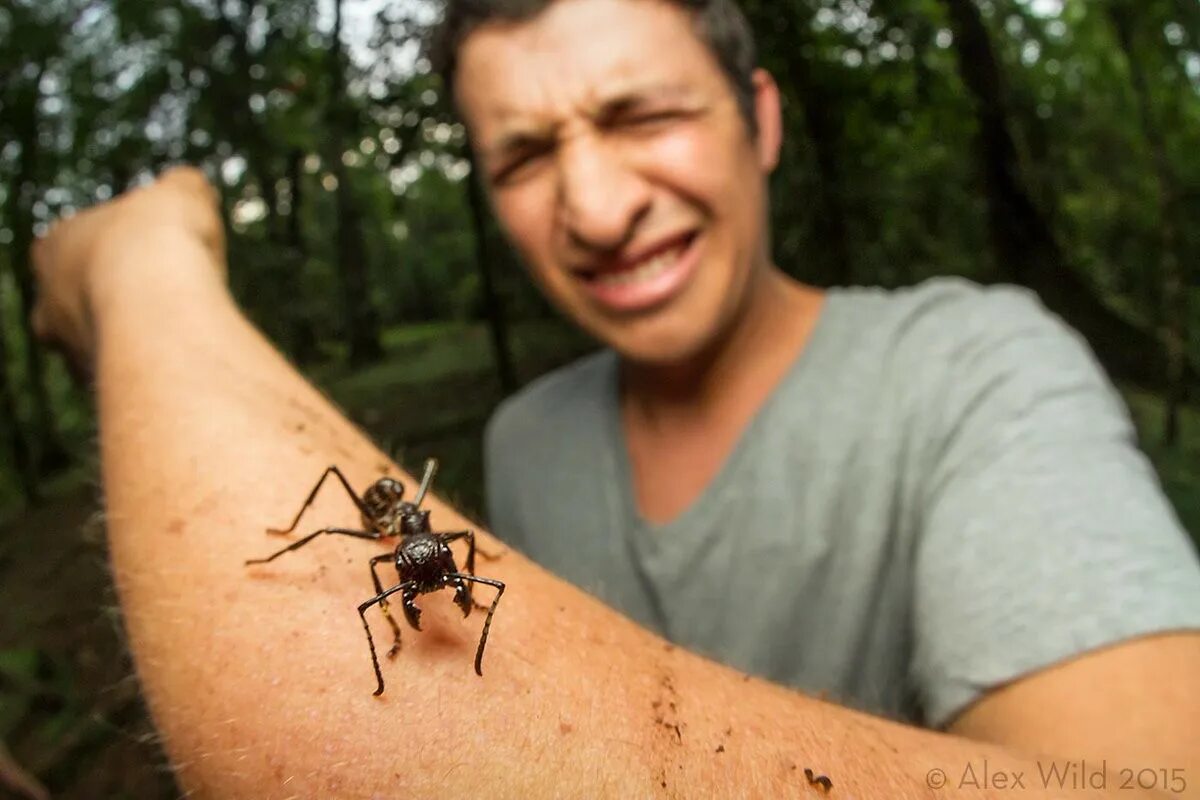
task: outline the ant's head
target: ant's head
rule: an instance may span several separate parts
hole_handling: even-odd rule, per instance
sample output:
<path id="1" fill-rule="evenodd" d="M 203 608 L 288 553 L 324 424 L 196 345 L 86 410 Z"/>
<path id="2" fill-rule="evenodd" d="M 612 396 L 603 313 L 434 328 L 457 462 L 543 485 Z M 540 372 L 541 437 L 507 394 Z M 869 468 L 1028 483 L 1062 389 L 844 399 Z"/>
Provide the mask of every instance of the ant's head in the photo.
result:
<path id="1" fill-rule="evenodd" d="M 401 529 L 401 535 L 409 536 L 421 533 L 427 533 L 431 531 L 430 518 L 430 511 L 426 509 L 419 509 L 410 503 L 405 503 L 400 515 Z"/>
<path id="2" fill-rule="evenodd" d="M 373 519 L 378 520 L 387 516 L 402 502 L 405 487 L 397 480 L 387 477 L 382 477 L 367 489 L 363 496 L 363 503 Z"/>

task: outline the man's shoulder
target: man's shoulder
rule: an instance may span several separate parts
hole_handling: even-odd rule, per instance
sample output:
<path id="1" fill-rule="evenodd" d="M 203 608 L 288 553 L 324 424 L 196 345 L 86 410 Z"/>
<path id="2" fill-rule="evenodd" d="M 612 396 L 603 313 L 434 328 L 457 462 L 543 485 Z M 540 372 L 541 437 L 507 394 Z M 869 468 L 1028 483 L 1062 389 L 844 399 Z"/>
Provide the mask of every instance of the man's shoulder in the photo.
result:
<path id="1" fill-rule="evenodd" d="M 960 277 L 937 277 L 900 289 L 860 288 L 840 289 L 835 294 L 841 307 L 846 352 L 876 353 L 905 381 L 935 374 L 954 375 L 1005 364 L 1025 373 L 1028 369 L 1069 362 L 1078 367 L 1096 368 L 1095 358 L 1083 337 L 1043 304 L 1034 290 L 1010 284 L 985 285 Z"/>
<path id="2" fill-rule="evenodd" d="M 580 426 L 615 397 L 609 396 L 614 388 L 615 355 L 610 350 L 602 350 L 585 356 L 541 376 L 502 402 L 493 413 L 488 423 L 485 438 L 488 449 L 515 440 L 524 440 L 564 426 Z"/>
<path id="3" fill-rule="evenodd" d="M 960 377 L 963 373 L 994 377 L 1003 372 L 1013 382 L 1029 387 L 1040 385 L 1049 377 L 1052 384 L 1069 373 L 1099 388 L 1107 382 L 1107 376 L 1086 339 L 1053 311 L 1045 306 L 1036 292 L 1025 287 L 1008 284 L 982 285 L 959 278 L 939 278 L 923 285 L 913 293 L 921 297 L 921 311 L 914 311 L 911 320 L 911 342 L 920 357 L 940 363 Z"/>
<path id="4" fill-rule="evenodd" d="M 859 319 L 885 331 L 890 338 L 933 339 L 941 341 L 956 338 L 958 334 L 995 331 L 998 327 L 1004 329 L 1049 325 L 1062 328 L 1062 323 L 1042 303 L 1034 291 L 1024 287 L 1008 284 L 985 285 L 958 276 L 943 276 L 928 279 L 911 286 L 893 289 L 873 287 L 856 287 L 838 290 L 843 302 L 863 313 Z M 955 325 L 951 331 L 946 325 Z"/>

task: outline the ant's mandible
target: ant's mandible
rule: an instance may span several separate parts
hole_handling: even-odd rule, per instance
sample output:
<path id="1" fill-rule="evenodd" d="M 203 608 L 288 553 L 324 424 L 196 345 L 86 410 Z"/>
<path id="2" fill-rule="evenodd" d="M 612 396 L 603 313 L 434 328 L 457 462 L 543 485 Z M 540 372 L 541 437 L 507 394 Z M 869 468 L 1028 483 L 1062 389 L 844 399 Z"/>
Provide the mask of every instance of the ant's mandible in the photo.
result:
<path id="1" fill-rule="evenodd" d="M 404 501 L 404 485 L 392 478 L 383 477 L 370 486 L 360 498 L 337 466 L 330 466 L 319 479 L 289 527 L 284 530 L 268 529 L 268 533 L 286 535 L 294 530 L 326 479 L 332 474 L 339 480 L 361 513 L 363 530 L 332 527 L 319 529 L 265 558 L 246 560 L 247 565 L 268 563 L 285 553 L 300 548 L 323 534 L 337 534 L 372 540 L 399 536 L 400 540 L 393 553 L 374 556 L 368 561 L 377 595 L 357 607 L 367 636 L 378 686 L 373 695 L 383 694 L 384 684 L 373 639 L 364 613 L 378 603 L 394 634 L 394 642 L 388 654 L 390 658 L 399 651 L 401 642 L 400 629 L 389 611 L 387 598 L 399 592 L 405 619 L 419 632 L 420 611 L 414 603 L 416 596 L 448 587 L 455 588 L 455 602 L 467 617 L 473 606 L 484 608 L 472 599 L 470 583 L 481 583 L 497 588 L 497 593 L 488 610 L 474 662 L 476 673 L 482 677 L 481 662 L 493 614 L 505 588 L 503 581 L 475 576 L 476 545 L 474 532 L 469 530 L 441 533 L 431 531 L 430 510 L 420 508 L 437 470 L 437 459 L 426 460 L 424 475 L 413 502 Z M 376 570 L 378 563 L 393 561 L 401 581 L 385 591 Z M 459 572 L 448 544 L 459 539 L 466 539 L 468 546 L 465 572 Z"/>

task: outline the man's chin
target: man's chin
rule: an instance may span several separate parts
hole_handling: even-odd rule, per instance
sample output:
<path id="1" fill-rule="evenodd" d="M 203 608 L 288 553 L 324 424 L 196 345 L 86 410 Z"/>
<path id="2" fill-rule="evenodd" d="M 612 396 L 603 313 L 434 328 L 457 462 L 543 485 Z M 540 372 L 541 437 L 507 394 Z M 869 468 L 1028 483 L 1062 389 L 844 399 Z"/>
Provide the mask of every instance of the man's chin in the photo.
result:
<path id="1" fill-rule="evenodd" d="M 694 307 L 686 308 L 680 303 L 646 313 L 619 318 L 600 317 L 589 314 L 567 314 L 568 318 L 602 344 L 615 351 L 623 361 L 641 366 L 658 368 L 687 367 L 702 359 L 719 337 L 714 325 L 706 327 L 696 323 L 697 316 L 704 316 L 703 312 L 697 312 Z"/>
<path id="2" fill-rule="evenodd" d="M 617 353 L 622 360 L 640 367 L 656 369 L 670 369 L 690 366 L 701 360 L 708 349 L 705 345 L 708 341 L 693 332 L 689 335 L 682 332 L 649 332 L 639 336 L 616 336 L 607 338 L 605 343 Z"/>

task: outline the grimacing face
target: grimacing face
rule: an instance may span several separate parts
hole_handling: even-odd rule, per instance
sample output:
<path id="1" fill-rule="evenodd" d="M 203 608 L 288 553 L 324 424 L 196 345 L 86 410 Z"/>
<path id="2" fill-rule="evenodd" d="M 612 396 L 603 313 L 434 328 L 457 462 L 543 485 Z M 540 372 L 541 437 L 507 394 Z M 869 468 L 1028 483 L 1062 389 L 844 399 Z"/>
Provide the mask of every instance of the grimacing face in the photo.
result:
<path id="1" fill-rule="evenodd" d="M 460 48 L 455 90 L 497 215 L 541 290 L 564 314 L 629 360 L 659 364 L 679 364 L 705 350 L 746 310 L 769 263 L 766 218 L 766 177 L 777 162 L 780 126 L 778 91 L 766 72 L 755 73 L 757 138 L 751 137 L 730 86 L 715 59 L 693 32 L 688 13 L 665 0 L 559 0 L 528 21 L 487 23 L 469 35 Z"/>

